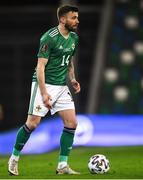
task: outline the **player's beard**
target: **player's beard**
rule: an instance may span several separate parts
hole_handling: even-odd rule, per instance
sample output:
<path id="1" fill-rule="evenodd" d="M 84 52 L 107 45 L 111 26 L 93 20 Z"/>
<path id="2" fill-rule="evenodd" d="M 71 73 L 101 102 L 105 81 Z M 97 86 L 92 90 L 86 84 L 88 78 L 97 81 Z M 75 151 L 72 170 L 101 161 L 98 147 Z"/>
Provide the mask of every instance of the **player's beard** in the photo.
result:
<path id="1" fill-rule="evenodd" d="M 70 25 L 67 23 L 66 22 L 65 27 L 69 32 L 72 31 L 77 31 L 77 25 L 74 26 L 74 27 Z"/>

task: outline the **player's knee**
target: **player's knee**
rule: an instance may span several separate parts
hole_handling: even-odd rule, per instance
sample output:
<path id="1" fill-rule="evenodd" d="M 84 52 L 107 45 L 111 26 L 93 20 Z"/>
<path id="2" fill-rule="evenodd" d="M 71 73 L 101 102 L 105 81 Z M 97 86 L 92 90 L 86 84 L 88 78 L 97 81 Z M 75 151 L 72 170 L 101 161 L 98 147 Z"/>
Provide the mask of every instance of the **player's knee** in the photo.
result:
<path id="1" fill-rule="evenodd" d="M 32 122 L 30 126 L 31 126 L 30 130 L 31 129 L 33 130 L 37 128 L 38 124 L 38 123 L 33 122 L 35 123 Z"/>
<path id="2" fill-rule="evenodd" d="M 27 123 L 26 124 L 30 130 L 32 130 L 37 129 L 35 128 L 39 125 L 33 122 L 29 122 Z"/>
<path id="3" fill-rule="evenodd" d="M 68 123 L 67 127 L 76 129 L 77 127 L 77 121 L 72 121 Z"/>
<path id="4" fill-rule="evenodd" d="M 29 129 L 33 130 L 36 129 L 36 128 L 40 122 L 40 120 L 35 118 L 34 119 L 34 115 L 32 118 L 28 118 L 26 124 L 27 125 Z"/>
<path id="5" fill-rule="evenodd" d="M 73 124 L 73 128 L 75 128 L 76 130 L 77 126 L 77 122 L 75 121 Z"/>

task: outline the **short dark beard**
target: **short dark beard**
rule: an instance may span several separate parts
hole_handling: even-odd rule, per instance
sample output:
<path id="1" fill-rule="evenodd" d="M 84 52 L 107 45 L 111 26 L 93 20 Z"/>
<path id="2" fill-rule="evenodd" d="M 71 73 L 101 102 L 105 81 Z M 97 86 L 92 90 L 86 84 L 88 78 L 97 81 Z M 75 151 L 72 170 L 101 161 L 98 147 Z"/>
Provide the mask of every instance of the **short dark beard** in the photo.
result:
<path id="1" fill-rule="evenodd" d="M 76 29 L 72 28 L 70 25 L 66 24 L 65 23 L 65 27 L 69 32 L 72 31 L 76 31 Z"/>

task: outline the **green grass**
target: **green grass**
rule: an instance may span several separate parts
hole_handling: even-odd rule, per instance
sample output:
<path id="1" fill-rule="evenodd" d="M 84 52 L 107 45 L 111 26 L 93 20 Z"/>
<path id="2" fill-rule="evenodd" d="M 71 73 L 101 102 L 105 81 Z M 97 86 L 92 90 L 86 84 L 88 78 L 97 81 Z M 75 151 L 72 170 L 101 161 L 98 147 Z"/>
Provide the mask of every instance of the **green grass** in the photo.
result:
<path id="1" fill-rule="evenodd" d="M 76 170 L 81 172 L 81 175 L 56 175 L 55 173 L 55 169 L 57 165 L 58 151 L 51 152 L 51 153 L 36 155 L 22 155 L 19 164 L 19 170 L 20 174 L 18 177 L 14 176 L 9 176 L 7 170 L 7 162 L 9 157 L 7 156 L 0 156 L 0 179 L 142 179 L 143 177 L 143 146 L 138 146 L 140 147 L 102 147 L 86 148 L 80 147 L 82 148 L 76 148 L 72 150 L 71 155 L 69 160 L 69 164 Z M 91 156 L 98 153 L 103 154 L 107 156 L 110 162 L 111 167 L 109 172 L 105 174 L 101 175 L 94 174 L 94 175 L 90 174 L 87 168 L 87 163 L 90 156 Z"/>

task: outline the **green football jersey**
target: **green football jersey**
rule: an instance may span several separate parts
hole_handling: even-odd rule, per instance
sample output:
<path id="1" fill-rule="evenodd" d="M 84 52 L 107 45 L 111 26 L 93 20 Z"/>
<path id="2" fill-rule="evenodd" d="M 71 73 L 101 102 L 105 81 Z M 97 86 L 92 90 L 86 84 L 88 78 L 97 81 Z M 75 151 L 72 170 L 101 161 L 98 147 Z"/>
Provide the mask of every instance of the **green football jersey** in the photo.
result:
<path id="1" fill-rule="evenodd" d="M 38 58 L 44 58 L 48 59 L 48 62 L 45 67 L 45 83 L 55 85 L 65 85 L 66 83 L 68 68 L 68 66 L 72 56 L 74 55 L 76 47 L 77 47 L 78 39 L 78 37 L 76 33 L 74 32 L 70 32 L 68 37 L 66 40 L 66 38 L 62 36 L 58 29 L 58 27 L 54 27 L 48 31 L 41 37 L 40 42 L 40 46 L 38 54 Z M 33 81 L 37 81 L 36 71 L 35 70 L 33 77 Z"/>

